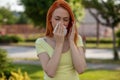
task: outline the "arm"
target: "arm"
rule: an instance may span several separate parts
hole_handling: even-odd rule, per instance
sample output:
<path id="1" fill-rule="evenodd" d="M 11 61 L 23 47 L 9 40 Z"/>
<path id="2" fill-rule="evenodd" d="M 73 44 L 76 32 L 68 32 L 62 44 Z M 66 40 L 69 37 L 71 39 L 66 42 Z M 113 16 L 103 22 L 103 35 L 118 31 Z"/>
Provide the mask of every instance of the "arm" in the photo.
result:
<path id="1" fill-rule="evenodd" d="M 52 57 L 51 58 L 47 55 L 49 54 L 43 54 L 45 53 L 38 55 L 38 56 L 40 60 L 41 64 L 43 68 L 43 69 L 49 77 L 54 77 L 56 73 L 57 68 L 60 61 L 61 54 L 62 48 L 63 45 L 61 44 L 56 44 L 55 50 Z M 59 46 L 58 47 L 58 45 L 59 45 Z"/>
<path id="2" fill-rule="evenodd" d="M 72 56 L 72 59 L 74 66 L 78 73 L 83 73 L 86 67 L 85 55 L 84 50 L 82 47 L 77 47 L 74 42 L 71 42 L 70 45 L 71 50 L 72 54 L 71 52 Z"/>
<path id="3" fill-rule="evenodd" d="M 80 47 L 77 47 L 77 46 L 74 41 L 75 33 L 75 26 L 76 26 L 74 22 L 73 24 L 69 38 L 70 47 L 71 51 L 72 59 L 74 66 L 77 72 L 80 73 L 84 72 L 85 68 L 86 68 L 86 64 L 85 57 L 84 48 Z M 79 41 L 79 40 L 78 39 L 78 41 Z"/>
<path id="4" fill-rule="evenodd" d="M 46 54 L 40 54 L 39 57 L 41 64 L 44 70 L 49 77 L 54 77 L 56 73 L 56 71 L 58 67 L 60 60 L 63 47 L 64 39 L 64 33 L 61 31 L 63 31 L 63 27 L 58 26 L 54 32 L 54 38 L 56 43 L 54 52 L 51 58 Z"/>

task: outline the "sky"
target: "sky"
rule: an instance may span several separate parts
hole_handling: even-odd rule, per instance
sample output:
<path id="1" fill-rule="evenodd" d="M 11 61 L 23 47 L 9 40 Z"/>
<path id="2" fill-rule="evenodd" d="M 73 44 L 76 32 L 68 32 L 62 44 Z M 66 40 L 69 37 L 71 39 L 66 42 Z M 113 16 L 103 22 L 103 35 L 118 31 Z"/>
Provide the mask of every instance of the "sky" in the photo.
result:
<path id="1" fill-rule="evenodd" d="M 12 11 L 24 11 L 24 7 L 22 5 L 18 5 L 19 0 L 0 0 L 0 7 L 3 6 L 8 8 Z"/>
<path id="2" fill-rule="evenodd" d="M 0 0 L 0 7 L 3 6 L 8 8 L 12 11 L 22 11 L 23 12 L 24 11 L 24 7 L 21 5 L 22 6 L 18 5 L 19 0 Z M 120 3 L 120 1 L 118 0 L 115 1 L 118 3 Z M 103 0 L 105 1 L 107 0 Z"/>

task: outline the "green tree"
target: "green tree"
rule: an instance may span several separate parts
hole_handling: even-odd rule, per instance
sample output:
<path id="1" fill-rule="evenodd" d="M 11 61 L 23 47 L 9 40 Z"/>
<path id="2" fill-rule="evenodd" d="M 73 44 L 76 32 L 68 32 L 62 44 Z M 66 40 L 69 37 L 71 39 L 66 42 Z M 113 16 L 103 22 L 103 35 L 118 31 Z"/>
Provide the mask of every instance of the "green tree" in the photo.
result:
<path id="1" fill-rule="evenodd" d="M 108 26 L 106 27 L 111 27 L 112 28 L 113 42 L 113 46 L 114 56 L 114 60 L 118 60 L 119 58 L 118 53 L 116 47 L 116 43 L 115 30 L 114 30 L 116 26 L 120 21 L 120 1 L 118 0 L 83 0 L 83 4 L 84 4 L 86 8 L 88 8 L 90 12 L 97 21 L 98 22 L 103 25 Z M 98 12 L 93 12 L 92 9 L 96 9 L 97 11 Z"/>
<path id="2" fill-rule="evenodd" d="M 24 12 L 17 12 L 18 16 L 19 15 L 17 20 L 16 23 L 17 24 L 31 24 L 32 22 L 26 15 Z"/>
<path id="3" fill-rule="evenodd" d="M 25 8 L 25 12 L 29 18 L 31 18 L 35 25 L 35 26 L 44 27 L 45 27 L 46 20 L 46 16 L 48 9 L 55 0 L 36 0 L 38 1 L 32 0 L 21 0 L 20 4 L 23 4 Z M 81 4 L 81 0 L 65 0 L 69 2 L 72 8 L 74 13 L 77 20 L 78 21 L 80 21 L 82 17 L 83 13 L 82 10 L 83 12 L 83 8 Z"/>
<path id="4" fill-rule="evenodd" d="M 79 27 L 79 24 L 83 18 L 84 16 L 84 6 L 82 4 L 82 0 L 67 0 L 69 3 L 72 9 L 76 19 L 76 21 Z"/>
<path id="5" fill-rule="evenodd" d="M 1 7 L 0 10 L 0 24 L 14 24 L 16 22 L 16 18 L 12 12 L 10 10 L 3 7 Z"/>
<path id="6" fill-rule="evenodd" d="M 47 11 L 50 6 L 54 0 L 36 0 L 38 1 L 34 0 L 21 0 L 21 3 L 19 4 L 23 4 L 25 8 L 25 12 L 28 17 L 31 18 L 32 21 L 34 22 L 35 26 L 44 27 L 45 27 L 46 17 Z"/>

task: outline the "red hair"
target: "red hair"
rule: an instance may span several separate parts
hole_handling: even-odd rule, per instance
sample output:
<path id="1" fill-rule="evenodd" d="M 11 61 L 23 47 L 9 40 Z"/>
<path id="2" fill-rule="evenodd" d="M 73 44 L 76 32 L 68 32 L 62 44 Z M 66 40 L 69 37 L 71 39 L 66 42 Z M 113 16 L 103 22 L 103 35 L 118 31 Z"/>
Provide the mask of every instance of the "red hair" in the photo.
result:
<path id="1" fill-rule="evenodd" d="M 70 20 L 69 24 L 67 28 L 68 31 L 67 36 L 69 34 L 70 30 L 72 27 L 73 22 L 75 22 L 74 14 L 73 13 L 69 5 L 66 1 L 62 0 L 56 0 L 51 6 L 48 11 L 46 19 L 46 36 L 53 37 L 53 29 L 52 25 L 50 21 L 51 21 L 52 14 L 56 8 L 62 7 L 63 8 L 67 10 L 70 16 Z M 77 29 L 75 29 L 75 37 L 74 40 L 76 44 L 77 36 Z M 75 26 L 74 26 L 75 28 L 77 27 Z"/>

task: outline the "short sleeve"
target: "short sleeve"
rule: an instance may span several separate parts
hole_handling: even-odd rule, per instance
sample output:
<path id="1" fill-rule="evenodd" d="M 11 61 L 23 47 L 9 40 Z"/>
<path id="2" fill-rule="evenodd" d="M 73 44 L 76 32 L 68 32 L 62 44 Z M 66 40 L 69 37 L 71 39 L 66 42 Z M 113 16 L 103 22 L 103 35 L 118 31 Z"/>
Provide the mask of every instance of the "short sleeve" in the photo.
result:
<path id="1" fill-rule="evenodd" d="M 79 34 L 78 36 L 77 43 L 77 47 L 81 47 L 79 46 L 84 47 L 83 41 L 81 36 Z"/>
<path id="2" fill-rule="evenodd" d="M 41 47 L 44 46 L 40 43 L 42 43 L 42 40 L 40 38 L 35 41 L 35 46 L 37 54 L 39 54 L 45 52 L 46 52 L 44 48 L 45 47 Z"/>

